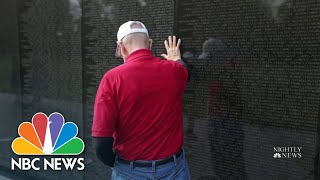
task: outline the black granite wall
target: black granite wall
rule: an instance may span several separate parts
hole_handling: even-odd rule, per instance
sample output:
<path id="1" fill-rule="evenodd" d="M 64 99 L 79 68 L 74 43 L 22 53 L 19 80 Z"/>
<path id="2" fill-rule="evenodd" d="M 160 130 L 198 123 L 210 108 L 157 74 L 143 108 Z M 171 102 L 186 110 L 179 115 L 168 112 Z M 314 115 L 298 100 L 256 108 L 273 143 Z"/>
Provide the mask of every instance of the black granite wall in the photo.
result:
<path id="1" fill-rule="evenodd" d="M 184 41 L 184 48 L 185 56 L 193 66 L 193 77 L 185 97 L 187 119 L 187 144 L 191 152 L 190 156 L 198 156 L 198 162 L 209 157 L 212 167 L 208 168 L 206 163 L 199 164 L 191 161 L 193 175 L 199 173 L 203 169 L 214 169 L 213 177 L 224 179 L 314 179 L 314 164 L 317 160 L 317 127 L 319 123 L 319 81 L 320 77 L 319 46 L 319 2 L 312 1 L 244 1 L 177 1 L 177 33 Z M 277 146 L 302 146 L 303 159 L 273 159 L 273 148 Z M 206 144 L 210 144 L 208 148 L 203 148 Z"/>

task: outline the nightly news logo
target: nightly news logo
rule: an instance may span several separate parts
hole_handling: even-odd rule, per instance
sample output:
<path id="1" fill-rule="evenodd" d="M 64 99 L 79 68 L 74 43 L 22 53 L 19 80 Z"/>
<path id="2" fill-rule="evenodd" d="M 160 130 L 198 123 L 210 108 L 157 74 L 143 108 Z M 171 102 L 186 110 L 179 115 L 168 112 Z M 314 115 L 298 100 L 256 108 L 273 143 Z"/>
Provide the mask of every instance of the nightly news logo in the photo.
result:
<path id="1" fill-rule="evenodd" d="M 301 149 L 301 147 L 274 147 L 273 146 L 274 150 L 273 158 L 279 159 L 280 158 L 289 158 L 287 159 L 294 158 L 302 158 Z"/>
<path id="2" fill-rule="evenodd" d="M 59 156 L 68 155 L 78 155 L 82 153 L 84 149 L 84 144 L 83 140 L 77 137 L 78 132 L 78 128 L 76 124 L 72 122 L 65 122 L 63 115 L 57 112 L 52 113 L 48 118 L 43 112 L 37 112 L 32 118 L 32 123 L 26 122 L 21 123 L 18 129 L 18 134 L 21 135 L 12 142 L 12 149 L 15 154 L 20 155 L 61 155 Z M 75 166 L 79 170 L 83 170 L 85 166 L 84 163 L 84 158 L 60 158 L 50 158 L 50 160 L 43 158 L 43 163 L 40 167 L 40 158 L 25 158 L 11 159 L 11 169 L 30 170 L 30 169 L 37 170 L 45 170 L 49 169 L 56 170 L 60 170 L 64 169 L 69 170 L 73 170 Z"/>

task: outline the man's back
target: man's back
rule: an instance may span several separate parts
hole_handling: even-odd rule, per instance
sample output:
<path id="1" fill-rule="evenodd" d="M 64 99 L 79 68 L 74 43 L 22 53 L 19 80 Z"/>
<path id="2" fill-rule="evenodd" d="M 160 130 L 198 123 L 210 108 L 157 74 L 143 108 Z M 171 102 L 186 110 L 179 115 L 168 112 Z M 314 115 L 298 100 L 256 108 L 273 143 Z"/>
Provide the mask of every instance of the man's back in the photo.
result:
<path id="1" fill-rule="evenodd" d="M 142 49 L 132 53 L 124 64 L 113 69 L 106 74 L 104 78 L 109 78 L 110 83 L 113 84 L 118 113 L 119 115 L 116 121 L 116 127 L 114 136 L 115 140 L 114 148 L 116 153 L 122 158 L 130 160 L 148 160 L 161 159 L 169 156 L 182 149 L 183 139 L 182 110 L 182 101 L 183 93 L 187 83 L 188 73 L 186 69 L 178 62 L 161 60 L 153 56 L 149 50 Z"/>
<path id="2" fill-rule="evenodd" d="M 120 26 L 117 35 L 117 41 L 116 56 L 120 57 L 124 60 L 124 64 L 112 69 L 105 74 L 101 81 L 97 91 L 94 107 L 94 114 L 92 128 L 93 144 L 96 150 L 97 157 L 107 166 L 114 167 L 112 171 L 112 180 L 137 179 L 181 179 L 190 180 L 190 174 L 185 154 L 182 148 L 183 142 L 182 101 L 183 95 L 189 76 L 189 70 L 187 65 L 181 58 L 181 53 L 179 48 L 181 43 L 181 39 L 177 40 L 176 36 L 170 36 L 164 42 L 167 53 L 160 55 L 167 60 L 161 60 L 153 56 L 150 51 L 152 48 L 152 40 L 145 25 L 139 21 L 128 21 Z"/>

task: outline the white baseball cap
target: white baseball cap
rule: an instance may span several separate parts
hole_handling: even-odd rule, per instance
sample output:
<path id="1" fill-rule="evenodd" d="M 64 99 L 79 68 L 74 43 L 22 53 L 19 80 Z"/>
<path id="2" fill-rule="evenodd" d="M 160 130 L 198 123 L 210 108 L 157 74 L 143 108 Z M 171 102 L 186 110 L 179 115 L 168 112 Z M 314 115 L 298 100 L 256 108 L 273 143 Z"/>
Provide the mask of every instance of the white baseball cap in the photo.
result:
<path id="1" fill-rule="evenodd" d="M 127 35 L 133 33 L 144 33 L 149 37 L 148 31 L 146 27 L 142 22 L 138 21 L 129 21 L 125 23 L 120 26 L 117 34 L 117 39 L 119 42 Z M 132 23 L 136 23 L 141 24 L 141 26 L 144 28 L 133 28 L 131 27 Z"/>

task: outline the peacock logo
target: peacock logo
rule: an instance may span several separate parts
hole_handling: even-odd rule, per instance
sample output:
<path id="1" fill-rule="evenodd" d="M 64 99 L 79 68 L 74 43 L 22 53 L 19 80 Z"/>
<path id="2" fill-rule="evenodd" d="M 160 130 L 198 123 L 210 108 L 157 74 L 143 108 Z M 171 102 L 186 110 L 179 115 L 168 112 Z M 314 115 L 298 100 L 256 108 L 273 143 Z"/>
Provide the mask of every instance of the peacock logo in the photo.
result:
<path id="1" fill-rule="evenodd" d="M 18 129 L 18 134 L 21 136 L 17 138 L 12 142 L 12 149 L 15 154 L 20 155 L 78 155 L 82 153 L 84 149 L 84 144 L 83 140 L 77 137 L 78 132 L 78 128 L 76 124 L 72 122 L 65 122 L 63 115 L 57 112 L 52 113 L 48 118 L 46 114 L 39 112 L 32 117 L 32 123 L 26 122 L 21 123 Z"/>

